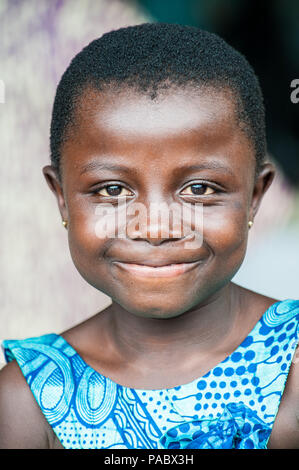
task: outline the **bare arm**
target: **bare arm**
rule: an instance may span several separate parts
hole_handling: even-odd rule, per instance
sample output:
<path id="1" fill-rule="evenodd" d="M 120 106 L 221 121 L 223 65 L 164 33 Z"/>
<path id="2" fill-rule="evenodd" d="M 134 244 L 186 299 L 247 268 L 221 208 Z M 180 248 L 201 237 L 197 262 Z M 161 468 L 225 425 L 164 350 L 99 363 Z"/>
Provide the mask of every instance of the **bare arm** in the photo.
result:
<path id="1" fill-rule="evenodd" d="M 281 401 L 278 412 L 269 441 L 269 448 L 286 449 L 299 449 L 299 346 L 293 358 L 293 359 L 284 392 Z"/>
<path id="2" fill-rule="evenodd" d="M 37 449 L 52 448 L 53 442 L 53 431 L 43 415 L 23 375 L 16 362 L 17 361 L 13 361 L 0 370 L 0 449 Z"/>

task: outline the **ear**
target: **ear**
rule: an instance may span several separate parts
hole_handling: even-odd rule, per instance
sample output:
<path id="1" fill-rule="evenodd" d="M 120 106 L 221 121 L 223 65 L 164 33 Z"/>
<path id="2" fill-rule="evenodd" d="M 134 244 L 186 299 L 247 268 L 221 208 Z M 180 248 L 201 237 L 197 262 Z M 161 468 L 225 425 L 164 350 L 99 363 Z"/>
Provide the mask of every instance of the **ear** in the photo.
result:
<path id="1" fill-rule="evenodd" d="M 271 162 L 263 163 L 261 170 L 255 180 L 254 186 L 250 208 L 250 220 L 253 220 L 258 210 L 264 195 L 271 185 L 274 178 L 276 172 L 275 167 Z"/>
<path id="2" fill-rule="evenodd" d="M 68 220 L 68 214 L 67 207 L 65 201 L 62 185 L 56 168 L 51 165 L 46 165 L 42 170 L 45 178 L 49 187 L 54 194 L 57 200 L 58 206 L 61 216 L 63 220 Z"/>

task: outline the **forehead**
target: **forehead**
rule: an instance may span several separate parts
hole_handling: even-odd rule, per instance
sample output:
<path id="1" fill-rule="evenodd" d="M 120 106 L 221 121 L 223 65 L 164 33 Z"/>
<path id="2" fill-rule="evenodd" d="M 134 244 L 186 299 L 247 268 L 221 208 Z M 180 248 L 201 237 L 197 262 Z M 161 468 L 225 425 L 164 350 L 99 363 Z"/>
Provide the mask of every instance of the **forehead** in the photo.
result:
<path id="1" fill-rule="evenodd" d="M 137 154 L 151 156 L 158 155 L 160 161 L 164 154 L 169 157 L 169 152 L 177 157 L 172 159 L 173 164 L 185 157 L 186 152 L 210 155 L 220 151 L 229 153 L 229 147 L 239 147 L 240 152 L 246 153 L 246 157 L 252 165 L 254 157 L 249 139 L 242 131 L 238 121 L 233 94 L 230 90 L 220 90 L 213 88 L 190 88 L 172 88 L 158 93 L 157 98 L 151 99 L 150 94 L 141 93 L 130 88 L 122 89 L 115 88 L 100 92 L 92 88 L 86 88 L 76 106 L 73 124 L 69 131 L 62 153 L 64 158 L 71 158 L 73 166 L 78 167 L 93 156 L 107 155 L 132 156 L 138 165 Z"/>

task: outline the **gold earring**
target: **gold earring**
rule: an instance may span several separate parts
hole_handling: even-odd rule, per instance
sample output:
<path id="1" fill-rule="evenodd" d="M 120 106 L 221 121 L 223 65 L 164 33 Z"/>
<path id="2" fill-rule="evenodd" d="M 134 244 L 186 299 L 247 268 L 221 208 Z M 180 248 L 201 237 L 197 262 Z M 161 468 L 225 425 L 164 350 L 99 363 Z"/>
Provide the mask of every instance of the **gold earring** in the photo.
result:
<path id="1" fill-rule="evenodd" d="M 252 223 L 254 222 L 250 220 L 248 223 L 249 230 L 252 226 L 254 224 Z"/>
<path id="2" fill-rule="evenodd" d="M 66 220 L 62 220 L 63 227 L 64 226 L 67 230 L 68 222 Z"/>

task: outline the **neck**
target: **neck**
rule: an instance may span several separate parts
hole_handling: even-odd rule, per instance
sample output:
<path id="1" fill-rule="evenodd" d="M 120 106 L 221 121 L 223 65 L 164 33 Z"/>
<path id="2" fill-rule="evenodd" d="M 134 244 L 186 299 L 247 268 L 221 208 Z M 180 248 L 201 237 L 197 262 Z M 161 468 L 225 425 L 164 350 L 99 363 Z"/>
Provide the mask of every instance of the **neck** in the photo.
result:
<path id="1" fill-rule="evenodd" d="M 239 319 L 240 301 L 237 286 L 229 282 L 229 284 L 197 306 L 176 317 L 168 319 L 157 319 L 140 317 L 132 314 L 116 304 L 112 304 L 109 310 L 110 336 L 120 357 L 135 363 L 146 363 L 150 364 L 156 362 L 160 364 L 169 362 L 170 356 L 173 363 L 177 359 L 182 363 L 189 360 L 193 352 L 202 356 L 213 353 L 220 354 L 232 335 L 235 325 Z"/>

